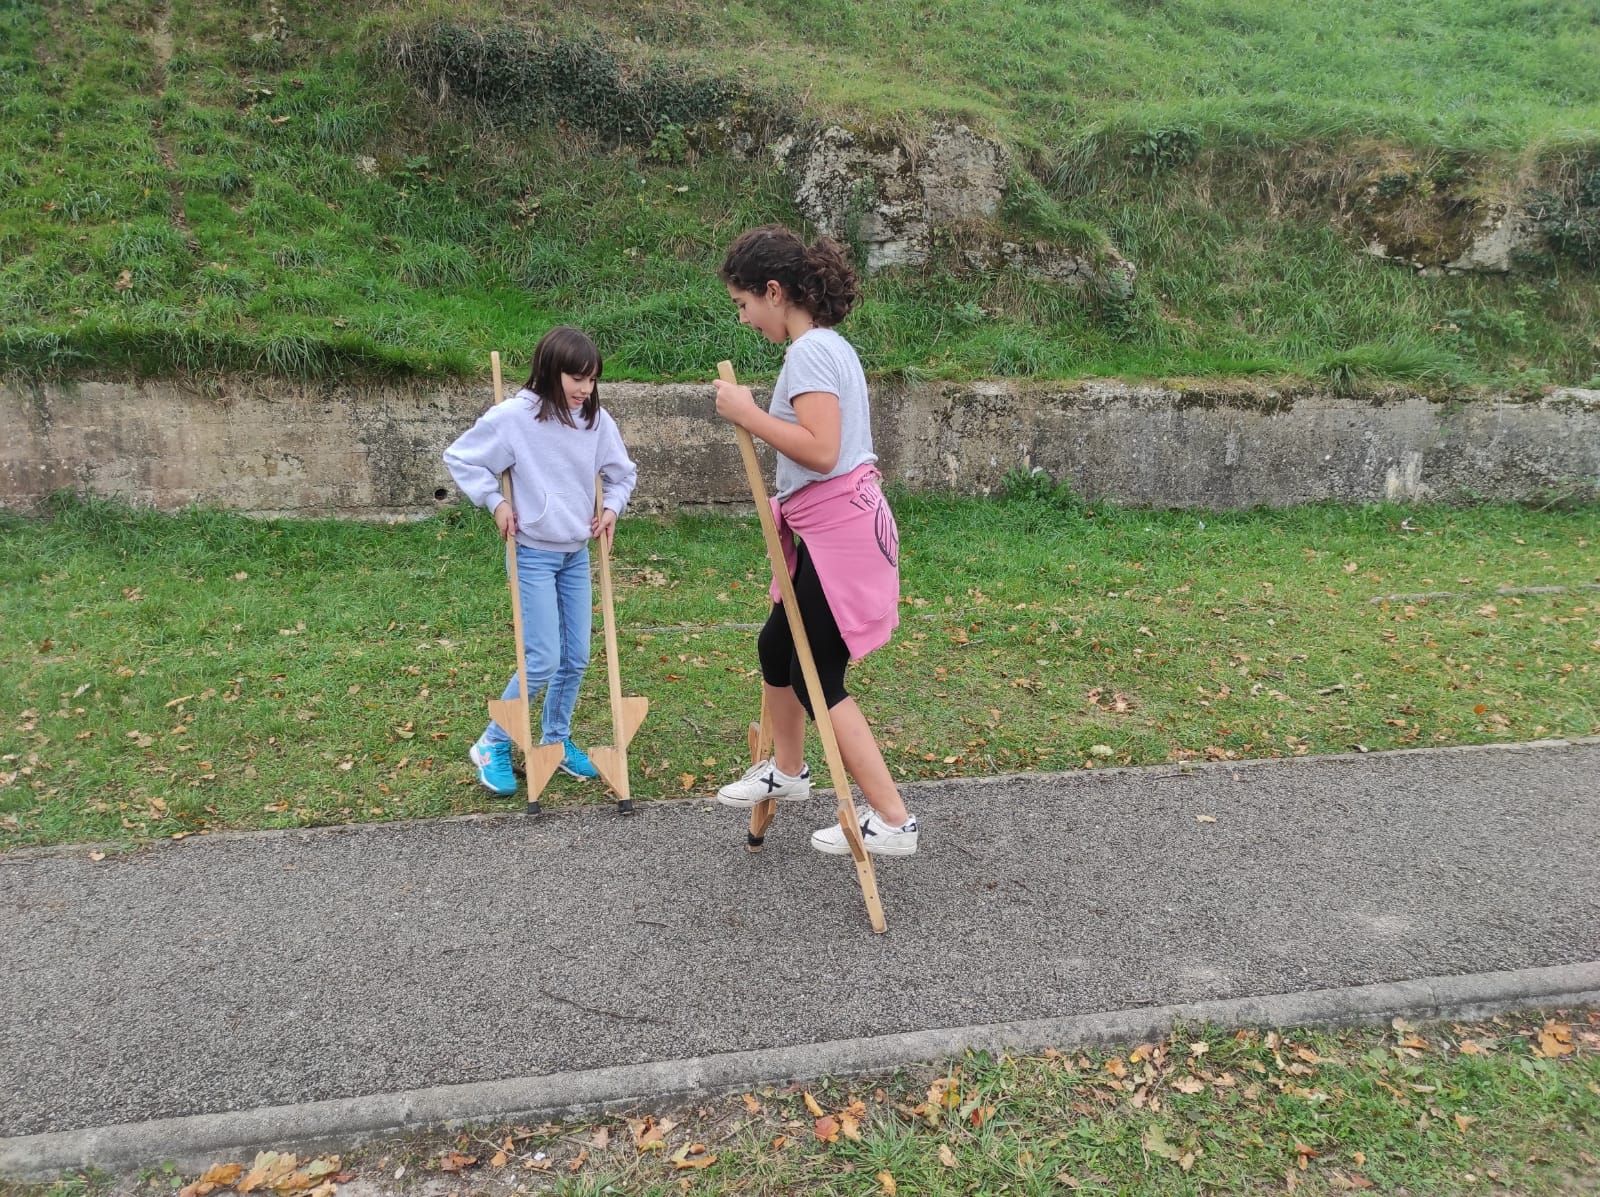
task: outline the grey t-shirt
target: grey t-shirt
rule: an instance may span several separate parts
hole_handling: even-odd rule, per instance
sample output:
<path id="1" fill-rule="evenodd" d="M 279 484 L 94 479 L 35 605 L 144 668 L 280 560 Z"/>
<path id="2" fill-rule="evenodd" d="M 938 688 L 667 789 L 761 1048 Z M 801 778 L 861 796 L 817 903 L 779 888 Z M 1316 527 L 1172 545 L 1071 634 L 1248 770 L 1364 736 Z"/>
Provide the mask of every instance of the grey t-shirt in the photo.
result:
<path id="1" fill-rule="evenodd" d="M 789 423 L 799 423 L 791 399 L 810 392 L 824 392 L 838 396 L 840 407 L 840 453 L 834 468 L 825 474 L 809 470 L 779 453 L 776 470 L 777 498 L 785 499 L 810 483 L 847 474 L 864 463 L 878 460 L 873 450 L 867 383 L 857 354 L 852 345 L 833 329 L 817 327 L 803 334 L 790 345 L 774 387 L 769 413 Z"/>

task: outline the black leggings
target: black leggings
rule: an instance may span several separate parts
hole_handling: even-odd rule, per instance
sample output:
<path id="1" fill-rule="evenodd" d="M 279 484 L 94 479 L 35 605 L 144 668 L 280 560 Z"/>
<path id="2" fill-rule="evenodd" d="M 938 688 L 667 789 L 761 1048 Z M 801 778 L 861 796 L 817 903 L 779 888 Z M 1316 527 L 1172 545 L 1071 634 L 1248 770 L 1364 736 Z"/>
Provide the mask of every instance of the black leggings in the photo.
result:
<path id="1" fill-rule="evenodd" d="M 827 708 L 831 709 L 849 697 L 843 682 L 849 654 L 806 547 L 801 541 L 793 582 L 803 626 L 812 651 Z M 764 681 L 774 687 L 792 687 L 808 715 L 815 716 L 783 605 L 775 603 L 758 638 L 758 651 Z"/>

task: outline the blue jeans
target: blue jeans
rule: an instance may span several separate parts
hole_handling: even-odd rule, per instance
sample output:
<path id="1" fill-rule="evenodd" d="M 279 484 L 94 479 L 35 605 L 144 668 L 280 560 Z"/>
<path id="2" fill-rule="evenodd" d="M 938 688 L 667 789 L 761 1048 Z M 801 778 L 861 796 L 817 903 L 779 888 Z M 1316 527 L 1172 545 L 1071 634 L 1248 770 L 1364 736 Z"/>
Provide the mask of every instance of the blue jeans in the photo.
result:
<path id="1" fill-rule="evenodd" d="M 567 740 L 582 681 L 589 662 L 592 619 L 592 596 L 588 546 L 566 553 L 517 545 L 517 561 L 529 694 L 544 693 L 541 729 L 543 744 Z M 509 740 L 508 732 L 490 720 L 483 737 L 491 743 Z M 514 671 L 502 697 L 509 700 L 520 695 L 519 678 Z"/>

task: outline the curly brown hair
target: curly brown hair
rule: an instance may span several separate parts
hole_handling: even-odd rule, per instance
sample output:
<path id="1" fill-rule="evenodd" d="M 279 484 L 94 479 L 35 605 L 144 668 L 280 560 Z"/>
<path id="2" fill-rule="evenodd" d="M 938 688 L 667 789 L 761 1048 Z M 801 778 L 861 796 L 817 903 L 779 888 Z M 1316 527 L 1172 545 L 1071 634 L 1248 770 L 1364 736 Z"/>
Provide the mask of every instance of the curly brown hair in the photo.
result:
<path id="1" fill-rule="evenodd" d="M 789 301 L 806 310 L 820 326 L 831 327 L 845 319 L 857 301 L 860 292 L 857 277 L 844 248 L 830 237 L 821 237 L 809 247 L 792 230 L 780 225 L 768 225 L 745 231 L 730 245 L 719 273 L 725 283 L 757 295 L 764 293 L 769 281 L 777 281 Z"/>

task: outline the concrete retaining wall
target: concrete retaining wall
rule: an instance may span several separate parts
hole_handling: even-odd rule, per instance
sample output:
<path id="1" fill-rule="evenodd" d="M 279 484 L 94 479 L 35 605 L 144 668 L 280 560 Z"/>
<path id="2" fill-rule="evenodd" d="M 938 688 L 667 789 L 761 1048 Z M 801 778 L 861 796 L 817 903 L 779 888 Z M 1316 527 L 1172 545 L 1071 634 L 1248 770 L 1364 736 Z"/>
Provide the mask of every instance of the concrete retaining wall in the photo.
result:
<path id="1" fill-rule="evenodd" d="M 1397 391 L 1368 399 L 1222 385 L 1200 389 L 1093 382 L 1070 384 L 983 382 L 875 387 L 875 436 L 887 476 L 911 487 L 984 493 L 1014 468 L 1041 468 L 1087 497 L 1139 505 L 1233 508 L 1332 499 L 1527 498 L 1556 492 L 1600 496 L 1600 391 L 1565 389 L 1531 401 L 1491 396 L 1444 403 Z M 487 387 L 463 385 L 296 384 L 229 380 L 213 393 L 172 382 L 0 383 L 0 506 L 27 510 L 54 490 L 69 489 L 167 510 L 197 504 L 273 514 L 392 517 L 422 514 L 456 498 L 439 452 L 488 402 Z M 602 391 L 642 469 L 636 508 L 657 510 L 748 502 L 730 430 L 712 415 L 709 386 L 612 383 Z"/>

